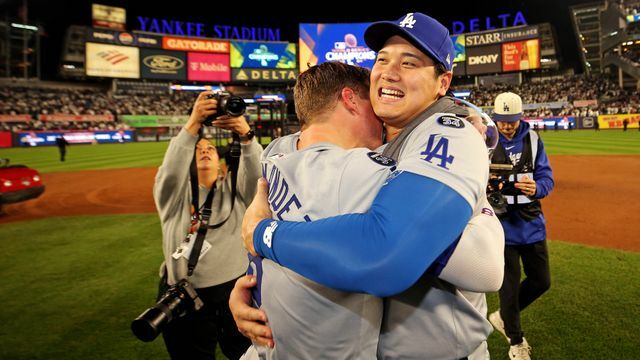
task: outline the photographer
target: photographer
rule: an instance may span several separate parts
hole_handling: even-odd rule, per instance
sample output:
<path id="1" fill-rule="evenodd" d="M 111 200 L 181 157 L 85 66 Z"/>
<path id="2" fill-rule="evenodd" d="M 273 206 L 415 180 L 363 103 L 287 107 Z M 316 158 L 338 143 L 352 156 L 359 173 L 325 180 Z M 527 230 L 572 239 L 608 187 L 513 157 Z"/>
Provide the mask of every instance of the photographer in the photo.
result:
<path id="1" fill-rule="evenodd" d="M 504 254 L 505 266 L 503 285 L 499 292 L 501 309 L 489 315 L 489 319 L 495 328 L 505 336 L 510 343 L 509 359 L 530 359 L 530 347 L 523 335 L 519 313 L 550 288 L 550 277 L 546 236 L 545 221 L 539 200 L 547 196 L 553 188 L 554 184 L 551 167 L 542 142 L 535 131 L 530 131 L 530 125 L 522 120 L 522 99 L 516 94 L 507 92 L 498 95 L 495 101 L 494 120 L 500 133 L 499 141 L 492 158 L 492 164 L 513 164 L 513 171 L 510 176 L 506 176 L 499 189 L 492 188 L 493 193 L 498 189 L 506 202 L 506 212 L 499 217 L 505 232 L 505 250 Z M 520 258 L 522 262 L 526 278 L 520 283 Z M 496 209 L 497 215 L 502 212 Z"/>
<path id="2" fill-rule="evenodd" d="M 163 335 L 167 349 L 172 359 L 215 359 L 216 342 L 220 342 L 222 352 L 230 359 L 238 359 L 251 343 L 238 332 L 228 307 L 228 298 L 236 279 L 245 273 L 248 262 L 240 237 L 240 227 L 245 210 L 255 193 L 257 180 L 261 175 L 259 160 L 262 148 L 253 137 L 253 133 L 243 116 L 234 117 L 222 116 L 213 121 L 211 125 L 223 129 L 233 131 L 240 142 L 241 152 L 237 174 L 235 195 L 233 189 L 233 173 L 221 173 L 218 151 L 209 141 L 198 136 L 203 123 L 208 117 L 218 113 L 219 98 L 212 98 L 211 92 L 201 92 L 196 100 L 189 119 L 178 135 L 172 139 L 157 175 L 154 187 L 154 197 L 162 225 L 164 262 L 162 269 L 166 277 L 161 282 L 159 298 L 165 293 L 168 285 L 173 285 L 185 278 L 195 289 L 204 306 L 196 311 L 188 311 L 185 316 L 172 319 L 164 328 Z M 190 248 L 197 247 L 193 245 L 200 229 L 207 229 L 197 265 L 189 277 Z M 211 215 L 208 227 L 202 227 L 199 220 L 207 202 L 210 203 Z M 195 153 L 197 183 L 191 182 L 190 165 Z M 197 188 L 197 207 L 192 196 Z M 213 199 L 207 199 L 212 191 Z"/>

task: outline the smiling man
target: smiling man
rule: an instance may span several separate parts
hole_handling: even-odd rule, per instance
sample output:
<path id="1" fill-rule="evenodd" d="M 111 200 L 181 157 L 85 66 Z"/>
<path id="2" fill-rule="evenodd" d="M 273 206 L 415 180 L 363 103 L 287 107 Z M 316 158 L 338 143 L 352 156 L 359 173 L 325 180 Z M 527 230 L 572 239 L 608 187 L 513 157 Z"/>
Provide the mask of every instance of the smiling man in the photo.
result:
<path id="1" fill-rule="evenodd" d="M 485 205 L 485 188 L 488 178 L 488 154 L 484 143 L 473 126 L 456 116 L 460 110 L 446 95 L 451 81 L 454 52 L 447 29 L 435 20 L 421 13 L 410 13 L 395 21 L 385 21 L 372 24 L 365 33 L 366 43 L 379 53 L 371 74 L 370 98 L 375 113 L 384 121 L 390 141 L 384 152 L 398 160 L 397 170 L 378 193 L 369 211 L 362 214 L 349 214 L 306 223 L 298 223 L 264 220 L 254 230 L 253 226 L 262 218 L 269 216 L 267 204 L 253 204 L 245 216 L 243 231 L 246 246 L 310 279 L 336 289 L 387 296 L 378 352 L 379 358 L 440 359 L 453 359 L 466 357 L 486 339 L 492 328 L 483 316 L 455 287 L 449 286 L 425 271 L 446 263 L 457 240 L 473 214 L 492 213 Z"/>

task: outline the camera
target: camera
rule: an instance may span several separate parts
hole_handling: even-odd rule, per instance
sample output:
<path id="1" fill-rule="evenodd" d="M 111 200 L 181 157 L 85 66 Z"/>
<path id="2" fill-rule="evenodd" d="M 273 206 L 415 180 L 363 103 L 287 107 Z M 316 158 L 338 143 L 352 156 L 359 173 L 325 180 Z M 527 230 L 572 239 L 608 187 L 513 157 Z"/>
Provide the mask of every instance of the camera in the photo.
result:
<path id="1" fill-rule="evenodd" d="M 225 91 L 221 91 L 207 96 L 208 99 L 216 99 L 218 103 L 217 106 L 216 113 L 207 117 L 203 123 L 204 125 L 208 126 L 212 126 L 212 122 L 217 118 L 221 116 L 227 115 L 233 117 L 242 116 L 245 112 L 246 108 L 246 104 L 242 98 L 234 95 L 229 92 Z"/>
<path id="2" fill-rule="evenodd" d="M 174 285 L 169 287 L 156 304 L 144 312 L 131 323 L 131 329 L 134 335 L 139 339 L 145 342 L 149 342 L 155 339 L 162 331 L 165 325 L 174 319 L 183 316 L 189 312 L 194 311 L 198 311 L 204 304 L 193 287 L 185 278 Z"/>
<path id="3" fill-rule="evenodd" d="M 501 217 L 507 214 L 507 209 L 508 203 L 504 195 L 504 194 L 511 195 L 515 195 L 518 190 L 514 186 L 514 182 L 509 181 L 509 177 L 513 172 L 513 165 L 507 164 L 490 164 L 490 175 L 491 175 L 487 189 L 487 198 L 497 217 Z"/>

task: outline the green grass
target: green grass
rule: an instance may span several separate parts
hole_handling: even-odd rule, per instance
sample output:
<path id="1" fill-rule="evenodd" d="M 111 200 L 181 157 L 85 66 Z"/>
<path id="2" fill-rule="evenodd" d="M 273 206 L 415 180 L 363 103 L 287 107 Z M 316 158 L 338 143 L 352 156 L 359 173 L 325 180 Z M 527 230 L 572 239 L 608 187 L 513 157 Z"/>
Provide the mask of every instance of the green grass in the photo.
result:
<path id="1" fill-rule="evenodd" d="M 0 158 L 9 158 L 12 164 L 24 164 L 34 168 L 42 173 L 53 172 L 116 168 L 145 167 L 159 167 L 169 142 L 152 142 L 140 143 L 81 145 L 72 145 L 67 147 L 66 162 L 60 162 L 58 148 L 54 146 L 27 148 L 16 148 L 0 149 Z"/>
<path id="2" fill-rule="evenodd" d="M 640 254 L 551 241 L 549 247 L 552 280 L 551 289 L 522 312 L 522 324 L 525 336 L 532 347 L 534 359 L 635 359 L 640 351 L 640 343 L 636 335 L 640 332 L 640 306 L 638 302 L 640 291 L 636 280 L 640 275 Z M 489 339 L 490 351 L 494 359 L 507 358 L 508 345 L 501 334 L 494 332 Z M 498 294 L 490 294 L 488 298 L 490 312 L 497 310 L 499 306 Z"/>
<path id="3" fill-rule="evenodd" d="M 543 139 L 547 153 L 551 155 L 621 155 L 632 154 L 636 155 L 640 154 L 640 131 L 634 130 L 630 130 L 626 132 L 619 130 L 605 130 L 596 132 L 592 130 L 576 130 L 572 131 L 540 131 L 539 133 Z"/>
<path id="4" fill-rule="evenodd" d="M 73 145 L 68 148 L 66 162 L 60 162 L 57 147 L 16 148 L 0 149 L 0 158 L 9 157 L 12 164 L 25 164 L 38 170 L 42 173 L 53 172 L 116 168 L 145 167 L 159 167 L 169 142 L 159 142 L 115 144 L 83 145 Z M 640 154 L 640 131 L 623 132 L 618 130 L 609 130 L 597 132 L 589 130 L 570 131 L 555 131 L 540 132 L 545 144 L 545 148 L 550 155 L 605 155 Z M 264 145 L 268 144 L 268 138 L 262 138 Z"/>
<path id="5" fill-rule="evenodd" d="M 160 228 L 156 214 L 55 218 L 0 225 L 0 275 L 3 280 L 0 284 L 0 359 L 167 359 L 162 340 L 144 344 L 134 338 L 129 329 L 130 321 L 155 302 L 157 270 L 162 258 Z M 551 241 L 550 247 L 552 289 L 523 312 L 523 326 L 534 351 L 534 359 L 617 359 L 634 358 L 640 351 L 637 335 L 640 331 L 639 287 L 635 284 L 640 275 L 640 254 L 596 248 Z M 507 343 L 495 333 L 490 339 L 490 348 L 494 359 L 506 359 Z M 497 309 L 496 295 L 490 295 L 490 310 Z"/>

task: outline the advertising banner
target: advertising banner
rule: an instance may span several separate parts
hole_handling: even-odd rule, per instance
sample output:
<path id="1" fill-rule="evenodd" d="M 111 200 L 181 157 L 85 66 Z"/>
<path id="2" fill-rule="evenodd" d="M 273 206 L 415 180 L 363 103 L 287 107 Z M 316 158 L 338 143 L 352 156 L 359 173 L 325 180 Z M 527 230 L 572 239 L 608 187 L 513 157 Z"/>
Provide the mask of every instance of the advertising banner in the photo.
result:
<path id="1" fill-rule="evenodd" d="M 466 58 L 465 47 L 465 36 L 466 35 L 462 34 L 461 35 L 457 35 L 451 36 L 451 39 L 454 45 L 455 55 L 454 59 L 454 63 L 457 62 L 464 62 Z"/>
<path id="2" fill-rule="evenodd" d="M 533 39 L 529 40 L 502 44 L 502 70 L 506 72 L 511 71 L 519 71 L 523 70 L 536 69 L 540 68 L 540 58 L 539 39 Z"/>
<path id="3" fill-rule="evenodd" d="M 522 27 L 509 28 L 502 30 L 496 30 L 465 34 L 465 43 L 466 47 L 482 46 L 492 44 L 497 44 L 505 42 L 509 42 L 534 38 L 540 37 L 539 36 L 538 26 L 526 26 Z"/>
<path id="4" fill-rule="evenodd" d="M 118 117 L 120 121 L 132 127 L 138 128 L 141 127 L 154 127 L 158 126 L 157 115 L 122 115 Z"/>
<path id="5" fill-rule="evenodd" d="M 539 37 L 539 33 L 538 26 L 529 26 L 517 27 L 506 29 L 501 32 L 501 38 L 502 42 L 508 42 L 522 40 L 537 38 Z"/>
<path id="6" fill-rule="evenodd" d="M 162 36 L 133 33 L 104 29 L 88 28 L 86 32 L 86 41 L 90 42 L 105 43 L 119 45 L 145 47 L 162 48 Z"/>
<path id="7" fill-rule="evenodd" d="M 118 46 L 114 45 L 101 44 L 86 42 L 86 57 L 85 68 L 87 76 L 107 77 L 118 78 L 140 78 L 139 57 L 139 49 L 135 47 Z"/>
<path id="8" fill-rule="evenodd" d="M 113 115 L 103 114 L 105 115 L 82 115 L 62 114 L 46 115 L 42 114 L 38 115 L 38 119 L 42 121 L 65 121 L 69 122 L 88 121 L 101 121 L 112 122 L 115 120 Z"/>
<path id="9" fill-rule="evenodd" d="M 94 26 L 99 27 L 105 27 L 107 28 L 124 30 L 126 22 L 126 10 L 123 8 L 103 5 L 94 3 L 92 6 L 92 18 Z"/>
<path id="10" fill-rule="evenodd" d="M 523 104 L 523 110 L 533 110 L 538 109 L 542 107 L 552 109 L 560 109 L 569 105 L 570 104 L 566 101 L 555 101 L 555 102 L 533 103 Z"/>
<path id="11" fill-rule="evenodd" d="M 12 147 L 12 132 L 10 131 L 0 131 L 0 148 L 7 148 Z"/>
<path id="12" fill-rule="evenodd" d="M 123 115 L 119 117 L 121 121 L 132 127 L 139 128 L 165 127 L 182 126 L 187 122 L 189 115 Z"/>
<path id="13" fill-rule="evenodd" d="M 232 81 L 253 82 L 295 82 L 298 75 L 298 69 L 232 69 Z"/>
<path id="14" fill-rule="evenodd" d="M 312 66 L 329 61 L 339 61 L 344 63 L 366 67 L 371 69 L 374 63 L 376 57 L 376 53 L 365 45 L 364 38 L 364 32 L 370 23 L 328 24 L 303 24 L 299 25 L 299 34 L 300 72 L 304 71 L 308 68 L 307 64 Z"/>
<path id="15" fill-rule="evenodd" d="M 540 118 L 529 118 L 523 119 L 530 124 L 533 130 L 567 130 L 576 129 L 577 119 L 576 117 L 542 117 Z"/>
<path id="16" fill-rule="evenodd" d="M 579 128 L 585 128 L 590 129 L 595 128 L 596 122 L 597 122 L 597 118 L 592 116 L 586 116 L 588 117 L 583 117 L 579 118 Z"/>
<path id="17" fill-rule="evenodd" d="M 598 121 L 601 129 L 622 129 L 624 126 L 624 121 L 627 120 L 628 128 L 638 128 L 640 121 L 640 114 L 618 114 L 614 115 L 598 115 Z"/>
<path id="18" fill-rule="evenodd" d="M 169 127 L 178 126 L 183 126 L 187 121 L 189 117 L 188 115 L 158 115 L 157 118 L 158 126 L 171 126 Z"/>
<path id="19" fill-rule="evenodd" d="M 466 51 L 467 61 L 467 75 L 472 75 L 488 73 L 497 73 L 502 71 L 501 49 L 500 45 L 491 45 L 487 46 L 472 47 L 474 48 L 467 47 Z"/>
<path id="20" fill-rule="evenodd" d="M 598 100 L 596 99 L 591 99 L 589 100 L 576 100 L 573 102 L 573 106 L 576 107 L 585 107 L 598 106 Z"/>
<path id="21" fill-rule="evenodd" d="M 140 49 L 140 60 L 141 78 L 146 79 L 187 80 L 187 62 L 186 53 L 182 52 L 158 50 L 154 49 Z"/>
<path id="22" fill-rule="evenodd" d="M 0 115 L 0 122 L 28 122 L 32 120 L 31 115 L 25 114 L 18 114 L 16 115 Z"/>
<path id="23" fill-rule="evenodd" d="M 188 80 L 193 81 L 215 81 L 228 82 L 230 79 L 229 54 L 188 53 Z"/>
<path id="24" fill-rule="evenodd" d="M 294 43 L 279 43 L 259 42 L 237 41 L 232 41 L 230 51 L 230 64 L 232 68 L 276 68 L 291 69 L 296 68 L 296 48 Z"/>
<path id="25" fill-rule="evenodd" d="M 135 135 L 136 141 L 139 142 L 153 142 L 157 141 L 157 128 L 155 127 L 139 127 L 141 128 L 136 128 Z"/>
<path id="26" fill-rule="evenodd" d="M 76 132 L 23 132 L 17 133 L 18 145 L 21 146 L 33 146 L 54 145 L 56 144 L 55 139 L 59 136 L 63 136 L 70 144 L 93 143 L 107 143 L 128 142 L 132 142 L 132 131 L 119 130 L 117 131 L 98 131 Z"/>
<path id="27" fill-rule="evenodd" d="M 171 50 L 202 52 L 213 53 L 224 53 L 228 54 L 230 50 L 229 41 L 214 40 L 191 38 L 186 38 L 163 36 L 162 46 L 164 49 Z"/>

